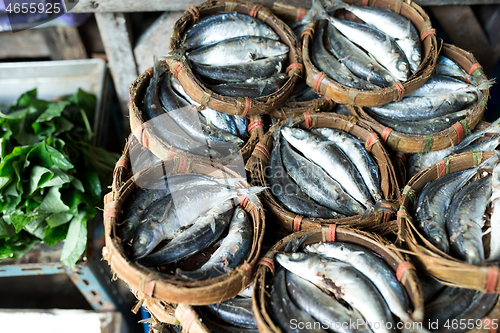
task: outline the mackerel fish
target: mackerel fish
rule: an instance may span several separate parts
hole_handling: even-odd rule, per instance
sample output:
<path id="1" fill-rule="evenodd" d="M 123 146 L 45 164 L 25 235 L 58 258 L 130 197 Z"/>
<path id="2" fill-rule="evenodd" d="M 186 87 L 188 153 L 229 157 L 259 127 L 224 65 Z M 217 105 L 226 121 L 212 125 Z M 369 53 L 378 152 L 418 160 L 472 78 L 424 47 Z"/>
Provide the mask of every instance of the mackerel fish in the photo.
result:
<path id="1" fill-rule="evenodd" d="M 231 97 L 244 97 L 255 98 L 269 95 L 277 91 L 288 80 L 288 76 L 282 73 L 263 79 L 254 79 L 242 82 L 228 83 L 213 85 L 206 84 L 206 86 L 218 94 Z"/>
<path id="2" fill-rule="evenodd" d="M 474 265 L 480 265 L 485 259 L 482 237 L 482 229 L 484 225 L 483 215 L 485 212 L 488 201 L 492 193 L 491 174 L 467 185 L 463 188 L 454 196 L 447 214 L 446 221 L 446 225 L 452 250 L 455 255 L 460 259 L 464 260 L 468 263 Z"/>
<path id="3" fill-rule="evenodd" d="M 368 323 L 393 323 L 392 327 L 395 328 L 391 313 L 385 301 L 379 292 L 370 280 L 349 264 L 330 260 L 316 255 L 296 252 L 287 254 L 278 253 L 276 256 L 278 263 L 293 273 L 311 282 L 319 287 L 329 291 L 338 299 L 342 299 L 354 308 L 358 310 Z M 372 325 L 371 328 L 374 333 L 390 332 L 394 332 L 396 329 L 387 329 L 388 325 Z"/>
<path id="4" fill-rule="evenodd" d="M 251 36 L 240 37 L 228 39 L 212 45 L 201 47 L 187 53 L 188 60 L 199 64 L 215 66 L 232 65 L 254 61 L 263 58 L 278 56 L 288 53 L 290 47 L 278 41 L 261 37 Z"/>
<path id="5" fill-rule="evenodd" d="M 212 304 L 205 307 L 206 310 L 214 315 L 219 319 L 224 322 L 228 323 L 235 326 L 249 328 L 257 328 L 257 324 L 252 310 L 252 298 L 235 298 L 216 304 Z"/>
<path id="6" fill-rule="evenodd" d="M 493 168 L 492 177 L 492 194 L 491 198 L 492 208 L 492 212 L 490 218 L 491 223 L 490 244 L 490 253 L 487 261 L 496 261 L 500 260 L 500 194 L 500 163 Z"/>
<path id="7" fill-rule="evenodd" d="M 396 278 L 395 274 L 383 260 L 373 254 L 370 250 L 354 244 L 339 242 L 333 243 L 318 243 L 305 246 L 305 252 L 316 254 L 329 259 L 338 260 L 349 264 L 366 276 L 375 286 L 382 295 L 392 312 L 404 321 L 412 321 L 412 317 L 409 313 L 409 303 L 403 288 Z"/>
<path id="8" fill-rule="evenodd" d="M 449 58 L 445 57 L 446 56 L 439 55 L 437 59 L 435 70 L 437 74 L 445 75 L 453 77 L 459 78 L 466 82 L 478 85 L 482 83 L 484 79 L 472 75 L 468 73 L 463 69 L 455 62 Z"/>
<path id="9" fill-rule="evenodd" d="M 235 13 L 223 13 L 204 18 L 187 30 L 183 37 L 182 46 L 187 49 L 191 49 L 212 44 L 217 43 L 230 38 L 245 36 L 259 36 L 279 40 L 279 36 L 267 25 L 259 20 L 243 14 Z"/>

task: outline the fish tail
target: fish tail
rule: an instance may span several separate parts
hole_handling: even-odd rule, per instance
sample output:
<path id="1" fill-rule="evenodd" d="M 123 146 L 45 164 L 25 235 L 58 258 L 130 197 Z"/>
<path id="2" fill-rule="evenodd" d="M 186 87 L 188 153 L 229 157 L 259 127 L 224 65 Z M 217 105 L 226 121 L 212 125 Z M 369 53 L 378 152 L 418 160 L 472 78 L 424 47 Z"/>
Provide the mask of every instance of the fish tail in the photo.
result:
<path id="1" fill-rule="evenodd" d="M 321 1 L 319 0 L 313 0 L 313 3 L 311 9 L 309 10 L 301 21 L 303 24 L 307 24 L 312 21 L 323 19 L 327 18 L 328 16 L 327 12 L 325 10 Z"/>
<path id="2" fill-rule="evenodd" d="M 219 178 L 215 179 L 217 183 L 221 184 L 222 185 L 226 185 L 229 187 L 233 187 L 239 182 L 245 182 L 246 180 L 246 178 L 242 177 L 240 178 Z"/>
<path id="3" fill-rule="evenodd" d="M 488 89 L 496 83 L 496 79 L 494 77 L 493 79 L 482 81 L 477 87 L 478 90 L 483 90 Z"/>
<path id="4" fill-rule="evenodd" d="M 482 130 L 481 129 L 481 133 L 500 133 L 500 118 L 498 118 L 486 128 Z"/>
<path id="5" fill-rule="evenodd" d="M 254 186 L 253 187 L 241 189 L 236 189 L 238 197 L 239 198 L 247 197 L 251 203 L 252 202 L 258 209 L 262 209 L 262 206 L 260 200 L 257 195 L 259 193 L 266 189 L 268 187 Z"/>
<path id="6" fill-rule="evenodd" d="M 378 218 L 383 214 L 392 214 L 396 211 L 397 207 L 396 207 L 390 202 L 384 199 L 378 199 L 375 205 L 368 207 L 368 208 L 363 214 L 360 221 L 364 221 L 376 217 L 378 221 Z"/>

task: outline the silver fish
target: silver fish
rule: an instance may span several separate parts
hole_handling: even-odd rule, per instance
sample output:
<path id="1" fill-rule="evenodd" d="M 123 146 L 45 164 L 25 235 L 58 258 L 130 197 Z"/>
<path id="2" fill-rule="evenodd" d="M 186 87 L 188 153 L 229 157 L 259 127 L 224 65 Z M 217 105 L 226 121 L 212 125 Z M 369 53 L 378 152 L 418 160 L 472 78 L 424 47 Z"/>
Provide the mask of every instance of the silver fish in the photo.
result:
<path id="1" fill-rule="evenodd" d="M 212 45 L 201 47 L 187 53 L 188 59 L 199 64 L 215 66 L 232 65 L 254 61 L 263 58 L 278 56 L 288 53 L 290 47 L 278 41 L 261 37 L 249 36 L 228 39 Z"/>
<path id="2" fill-rule="evenodd" d="M 192 49 L 198 47 L 213 44 L 231 38 L 245 36 L 259 36 L 279 40 L 279 36 L 266 24 L 257 19 L 251 17 L 247 15 L 236 13 L 222 13 L 204 18 L 187 30 L 183 37 L 182 46 L 188 49 Z"/>
<path id="3" fill-rule="evenodd" d="M 343 35 L 332 25 L 332 24 L 328 24 L 328 37 L 330 44 L 330 51 L 353 73 L 359 77 L 375 85 L 382 87 L 386 87 L 391 86 L 398 81 L 392 74 L 375 60 L 363 51 L 351 41 Z"/>
<path id="4" fill-rule="evenodd" d="M 383 260 L 376 256 L 368 249 L 353 244 L 338 242 L 333 243 L 318 243 L 305 246 L 305 253 L 312 253 L 320 255 L 326 258 L 337 260 L 350 264 L 372 281 L 384 298 L 392 312 L 404 321 L 412 321 L 412 317 L 409 313 L 409 303 L 403 288 L 396 278 L 395 274 Z"/>
<path id="5" fill-rule="evenodd" d="M 228 235 L 224 238 L 219 247 L 212 255 L 210 259 L 197 270 L 193 271 L 183 271 L 177 268 L 176 275 L 183 278 L 194 279 L 207 279 L 222 275 L 230 271 L 242 263 L 246 259 L 251 248 L 253 237 L 253 225 L 248 215 L 244 209 L 238 206 L 235 210 L 231 220 Z"/>
<path id="6" fill-rule="evenodd" d="M 490 261 L 496 261 L 500 259 L 500 194 L 500 163 L 493 168 L 492 179 L 492 194 L 491 198 L 492 208 L 492 212 L 490 218 L 491 223 L 490 244 L 490 253 L 488 259 Z"/>
<path id="7" fill-rule="evenodd" d="M 197 219 L 191 227 L 181 233 L 167 244 L 157 251 L 146 256 L 139 261 L 142 265 L 149 266 L 159 266 L 177 262 L 186 258 L 204 249 L 214 243 L 221 235 L 228 226 L 232 212 L 233 202 L 230 200 L 224 202 L 213 210 L 214 215 L 208 216 L 203 216 Z M 220 214 L 215 217 L 214 214 Z"/>
<path id="8" fill-rule="evenodd" d="M 249 328 L 257 328 L 257 324 L 252 310 L 252 298 L 235 298 L 216 304 L 212 304 L 205 307 L 205 309 L 212 314 L 222 321 L 230 324 L 235 326 Z"/>
<path id="9" fill-rule="evenodd" d="M 283 139 L 282 142 L 282 150 L 281 150 L 283 162 L 289 175 L 300 187 L 306 194 L 318 203 L 323 206 L 345 215 L 350 216 L 363 213 L 364 209 L 362 205 L 358 203 L 355 199 L 346 192 L 339 183 L 329 176 L 323 169 L 292 150 L 287 141 Z"/>
<path id="10" fill-rule="evenodd" d="M 327 50 L 324 45 L 324 36 L 325 28 L 328 24 L 327 20 L 322 20 L 320 24 L 312 46 L 311 59 L 312 63 L 321 71 L 325 73 L 329 77 L 341 84 L 358 89 L 377 89 L 378 87 L 356 76 L 341 62 L 331 54 Z"/>
<path id="11" fill-rule="evenodd" d="M 449 253 L 449 243 L 445 226 L 446 212 L 450 204 L 453 197 L 464 184 L 473 177 L 478 170 L 485 168 L 492 168 L 494 164 L 498 161 L 498 156 L 494 155 L 479 165 L 468 169 L 452 173 L 432 181 L 427 184 L 419 195 L 415 204 L 418 225 L 426 238 L 435 246 L 445 253 Z"/>
<path id="12" fill-rule="evenodd" d="M 385 33 L 366 25 L 355 22 L 342 20 L 329 16 L 328 20 L 333 25 L 343 34 L 352 41 L 364 49 L 375 59 L 391 73 L 393 77 L 403 82 L 407 80 L 410 75 L 410 66 L 404 53 L 395 41 Z"/>
<path id="13" fill-rule="evenodd" d="M 469 84 L 454 78 L 442 75 L 434 74 L 423 85 L 408 96 L 409 97 L 422 96 L 426 96 L 432 94 L 447 93 L 451 91 L 460 91 L 473 92 L 477 93 L 481 90 L 489 89 L 493 84 L 494 80 L 487 81 L 483 81 L 480 85 Z"/>
<path id="14" fill-rule="evenodd" d="M 368 110 L 367 113 L 380 123 L 395 130 L 395 131 L 407 134 L 422 135 L 433 134 L 444 130 L 450 127 L 457 122 L 466 118 L 472 111 L 471 108 L 459 111 L 450 113 L 433 118 L 428 119 L 407 121 L 401 121 L 383 117 L 376 114 L 371 114 Z"/>
<path id="15" fill-rule="evenodd" d="M 485 80 L 479 77 L 473 76 L 468 73 L 463 69 L 455 62 L 449 58 L 445 57 L 446 56 L 439 55 L 437 59 L 435 70 L 437 74 L 445 75 L 447 76 L 459 78 L 466 82 L 478 85 L 482 83 Z"/>
<path id="16" fill-rule="evenodd" d="M 490 175 L 475 181 L 461 189 L 453 198 L 447 213 L 446 224 L 451 247 L 456 256 L 470 264 L 479 265 L 485 260 L 482 238 L 482 228 L 484 225 L 483 215 L 485 212 L 487 204 L 492 192 L 491 179 Z"/>
<path id="17" fill-rule="evenodd" d="M 383 197 L 380 188 L 380 178 L 377 165 L 373 161 L 371 157 L 360 140 L 349 134 L 343 131 L 330 128 L 318 128 L 310 131 L 326 140 L 333 142 L 336 145 L 347 155 L 361 175 L 372 196 L 376 201 L 383 200 Z"/>
<path id="18" fill-rule="evenodd" d="M 254 79 L 243 82 L 227 83 L 212 85 L 206 84 L 206 86 L 218 94 L 231 97 L 244 97 L 255 98 L 272 94 L 282 87 L 289 77 L 281 72 L 265 79 Z"/>
<path id="19" fill-rule="evenodd" d="M 367 6 L 359 6 L 347 4 L 340 0 L 330 0 L 326 11 L 331 12 L 338 9 L 343 8 L 353 13 L 365 23 L 374 28 L 379 30 L 394 39 L 403 52 L 410 65 L 411 71 L 415 72 L 418 68 L 421 62 L 421 46 L 418 32 L 411 22 L 411 21 L 400 15 L 390 10 Z"/>
<path id="20" fill-rule="evenodd" d="M 356 309 L 348 309 L 332 296 L 328 295 L 319 288 L 310 282 L 287 270 L 286 275 L 287 287 L 290 298 L 294 301 L 297 306 L 311 315 L 315 319 L 326 324 L 328 332 L 349 333 L 360 332 L 371 333 L 371 330 L 363 326 L 352 328 L 352 323 L 362 322 L 363 318 Z"/>
<path id="21" fill-rule="evenodd" d="M 319 287 L 329 291 L 338 299 L 342 299 L 354 308 L 358 310 L 368 323 L 392 323 L 393 330 L 387 328 L 388 325 L 376 325 L 370 326 L 374 333 L 381 333 L 394 332 L 395 325 L 392 319 L 392 315 L 385 301 L 371 281 L 349 264 L 335 261 L 311 254 L 299 253 L 292 253 L 286 254 L 278 253 L 276 256 L 277 261 L 288 270 L 309 281 Z"/>
<path id="22" fill-rule="evenodd" d="M 282 134 L 289 143 L 298 150 L 306 157 L 318 165 L 323 169 L 345 189 L 350 195 L 367 208 L 374 205 L 369 192 L 365 185 L 361 176 L 356 168 L 346 155 L 340 149 L 315 135 L 302 129 L 285 127 L 281 130 Z"/>

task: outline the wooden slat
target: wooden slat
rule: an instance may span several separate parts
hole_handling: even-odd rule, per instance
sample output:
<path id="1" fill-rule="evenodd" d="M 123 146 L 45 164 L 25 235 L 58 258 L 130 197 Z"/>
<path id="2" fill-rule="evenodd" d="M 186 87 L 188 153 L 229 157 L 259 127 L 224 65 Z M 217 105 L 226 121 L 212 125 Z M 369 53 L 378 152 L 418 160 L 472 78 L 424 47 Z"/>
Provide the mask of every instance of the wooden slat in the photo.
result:
<path id="1" fill-rule="evenodd" d="M 183 11 L 192 6 L 200 5 L 204 0 L 188 0 L 184 1 L 180 0 L 151 0 L 147 1 L 127 0 L 80 0 L 76 6 L 70 12 L 125 12 L 148 11 Z M 464 5 L 499 4 L 500 0 L 417 0 L 416 3 L 422 6 Z M 285 1 L 275 1 L 277 2 L 284 3 L 301 7 L 311 7 L 312 0 L 287 0 Z M 254 0 L 253 2 L 271 7 L 275 0 Z"/>
<path id="2" fill-rule="evenodd" d="M 128 116 L 128 111 L 127 107 L 129 94 L 128 87 L 136 79 L 138 75 L 136 67 L 131 38 L 128 30 L 126 16 L 122 13 L 96 13 L 96 19 L 107 56 L 111 73 L 122 111 L 124 116 Z"/>
<path id="3" fill-rule="evenodd" d="M 87 58 L 87 53 L 77 28 L 75 27 L 50 27 L 41 29 L 50 51 L 52 60 L 62 60 L 85 59 Z"/>
<path id="4" fill-rule="evenodd" d="M 34 30 L 26 30 L 14 33 L 10 32 L 0 32 L 0 55 L 0 59 L 11 58 L 43 58 L 50 57 L 51 53 L 40 30 L 32 29 Z"/>
<path id="5" fill-rule="evenodd" d="M 454 6 L 450 5 L 448 6 L 431 7 L 432 12 L 448 36 L 455 45 L 465 50 L 473 53 L 475 57 L 483 67 L 485 72 L 489 72 L 494 66 L 490 54 L 490 45 L 488 39 L 470 6 Z"/>

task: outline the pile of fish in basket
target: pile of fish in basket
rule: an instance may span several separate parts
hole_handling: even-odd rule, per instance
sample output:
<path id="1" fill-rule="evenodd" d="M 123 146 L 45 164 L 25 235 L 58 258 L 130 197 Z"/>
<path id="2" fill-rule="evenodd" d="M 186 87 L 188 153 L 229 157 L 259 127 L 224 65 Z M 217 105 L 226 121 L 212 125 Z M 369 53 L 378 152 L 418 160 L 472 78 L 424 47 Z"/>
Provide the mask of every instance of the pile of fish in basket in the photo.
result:
<path id="1" fill-rule="evenodd" d="M 393 0 L 315 0 L 310 10 L 277 3 L 271 8 L 244 2 L 211 0 L 189 9 L 174 25 L 167 54 L 153 57 L 152 66 L 130 85 L 129 119 L 132 133 L 115 168 L 112 190 L 105 198 L 104 218 L 106 242 L 103 255 L 118 278 L 126 282 L 139 301 L 133 311 L 143 306 L 151 313 L 152 330 L 170 329 L 186 332 L 427 332 L 495 331 L 499 321 L 500 198 L 500 120 L 489 123 L 482 121 L 493 80 L 488 80 L 473 55 L 452 45 L 438 43 L 428 16 L 416 3 Z"/>

